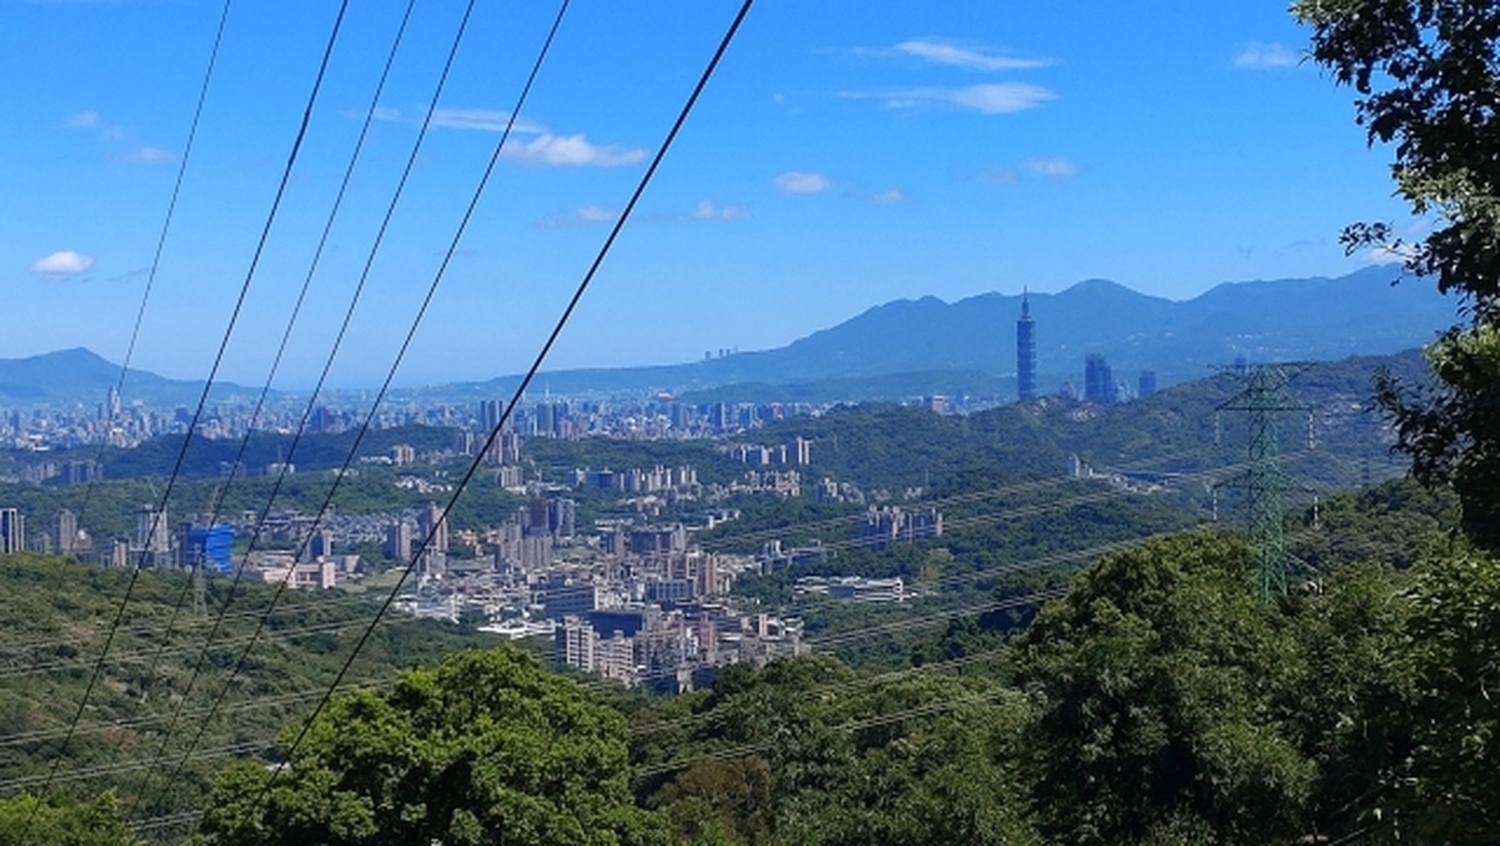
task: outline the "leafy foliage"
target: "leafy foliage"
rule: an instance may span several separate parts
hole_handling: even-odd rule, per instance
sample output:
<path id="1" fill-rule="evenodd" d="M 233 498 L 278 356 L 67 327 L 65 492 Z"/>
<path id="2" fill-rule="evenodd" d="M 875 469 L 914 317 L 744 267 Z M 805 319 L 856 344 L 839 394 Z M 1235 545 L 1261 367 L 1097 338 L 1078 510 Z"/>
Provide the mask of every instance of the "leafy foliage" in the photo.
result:
<path id="1" fill-rule="evenodd" d="M 373 600 L 340 592 L 287 592 L 269 617 L 270 585 L 244 584 L 206 658 L 201 676 L 188 685 L 217 611 L 227 599 L 228 579 L 207 580 L 203 610 L 195 610 L 182 574 L 142 571 L 78 731 L 65 749 L 62 741 L 83 695 L 130 578 L 127 572 L 88 567 L 53 557 L 25 554 L 0 557 L 0 632 L 0 771 L 6 781 L 43 776 L 56 761 L 61 773 L 97 766 L 102 770 L 89 779 L 68 778 L 60 784 L 82 796 L 113 787 L 122 800 L 149 814 L 165 814 L 197 805 L 225 748 L 270 741 L 281 726 L 305 713 L 332 678 L 375 607 Z M 431 621 L 396 618 L 377 628 L 349 680 L 367 683 L 387 680 L 399 669 L 435 662 L 442 654 L 489 639 Z M 218 719 L 203 726 L 198 751 L 218 751 L 220 758 L 191 761 L 169 785 L 162 767 L 170 773 L 221 691 L 226 698 Z M 267 625 L 241 674 L 229 675 L 263 616 Z M 149 783 L 141 766 L 162 755 Z M 183 717 L 168 736 L 171 716 L 181 705 Z"/>
<path id="2" fill-rule="evenodd" d="M 54 795 L 44 800 L 25 794 L 0 799 L 0 844 L 7 846 L 21 846 L 25 843 L 42 843 L 60 846 L 139 846 L 145 842 L 128 828 L 118 801 L 112 793 L 102 793 L 89 800 L 81 801 L 61 795 Z"/>
<path id="3" fill-rule="evenodd" d="M 1293 11 L 1313 29 L 1312 56 L 1358 94 L 1355 111 L 1371 142 L 1394 144 L 1393 179 L 1414 214 L 1435 220 L 1432 231 L 1416 243 L 1405 243 L 1388 224 L 1356 224 L 1342 236 L 1348 250 L 1376 247 L 1404 257 L 1406 269 L 1417 276 L 1434 276 L 1440 290 L 1462 295 L 1469 322 L 1449 328 L 1426 352 L 1441 385 L 1434 390 L 1413 389 L 1394 376 L 1382 377 L 1376 399 L 1397 425 L 1400 449 L 1412 457 L 1415 476 L 1427 484 L 1451 484 L 1463 502 L 1465 529 L 1477 543 L 1500 550 L 1500 505 L 1493 492 L 1500 488 L 1500 169 L 1494 165 L 1500 154 L 1500 77 L 1494 62 L 1500 43 L 1500 8 L 1472 0 L 1433 0 L 1417 3 L 1394 0 L 1299 0 Z"/>
<path id="4" fill-rule="evenodd" d="M 1066 598 L 1047 607 L 1024 637 L 1017 658 L 1017 682 L 1041 695 L 1043 709 L 1034 734 L 1038 771 L 1037 800 L 1050 831 L 1081 843 L 1139 842 L 1186 817 L 1200 822 L 1222 843 L 1268 843 L 1296 832 L 1294 812 L 1312 788 L 1316 773 L 1284 729 L 1289 715 L 1277 700 L 1297 677 L 1296 647 L 1291 635 L 1252 591 L 1250 550 L 1238 541 L 1209 535 L 1189 535 L 1163 540 L 1108 557 L 1076 579 Z"/>
<path id="5" fill-rule="evenodd" d="M 387 694 L 361 692 L 338 698 L 316 721 L 288 764 L 277 773 L 247 762 L 221 775 L 202 826 L 203 841 L 212 844 L 398 844 L 440 842 L 451 844 L 645 844 L 663 842 L 663 830 L 652 814 L 634 807 L 629 788 L 624 719 L 573 683 L 544 672 L 533 659 L 508 649 L 455 653 L 434 670 L 416 670 L 403 675 Z"/>
<path id="6" fill-rule="evenodd" d="M 645 763 L 684 761 L 687 754 L 701 756 L 663 782 L 647 780 L 650 803 L 668 816 L 679 843 L 921 844 L 934 843 L 1019 844 L 1035 842 L 1019 780 L 1017 744 L 1030 712 L 1025 700 L 982 678 L 961 679 L 939 672 L 860 678 L 826 657 L 775 661 L 760 670 L 737 665 L 722 675 L 709 696 L 694 700 L 684 715 L 675 707 L 637 714 L 637 757 Z M 658 729 L 674 720 L 686 726 L 668 734 Z"/>

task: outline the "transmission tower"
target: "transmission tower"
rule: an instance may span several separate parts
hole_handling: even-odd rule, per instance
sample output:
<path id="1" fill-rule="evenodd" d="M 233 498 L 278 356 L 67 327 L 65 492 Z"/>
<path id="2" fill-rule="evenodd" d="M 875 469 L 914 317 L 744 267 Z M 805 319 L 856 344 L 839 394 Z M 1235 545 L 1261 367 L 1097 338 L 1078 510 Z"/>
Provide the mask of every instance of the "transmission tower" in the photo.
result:
<path id="1" fill-rule="evenodd" d="M 1247 366 L 1238 362 L 1234 367 L 1220 370 L 1243 384 L 1241 392 L 1218 406 L 1218 411 L 1238 411 L 1247 413 L 1249 434 L 1249 467 L 1245 479 L 1248 497 L 1250 538 L 1259 556 L 1259 579 L 1262 596 L 1268 602 L 1287 591 L 1287 554 L 1283 533 L 1282 493 L 1284 485 L 1279 453 L 1280 414 L 1290 411 L 1305 411 L 1307 406 L 1291 398 L 1287 391 L 1290 380 L 1311 365 L 1305 364 Z"/>

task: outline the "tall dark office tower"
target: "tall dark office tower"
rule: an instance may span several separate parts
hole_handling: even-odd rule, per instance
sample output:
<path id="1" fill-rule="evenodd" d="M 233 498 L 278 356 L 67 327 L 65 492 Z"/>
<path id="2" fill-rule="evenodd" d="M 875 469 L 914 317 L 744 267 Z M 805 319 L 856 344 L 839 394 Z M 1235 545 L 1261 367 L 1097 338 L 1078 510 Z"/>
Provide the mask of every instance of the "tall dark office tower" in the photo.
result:
<path id="1" fill-rule="evenodd" d="M 1035 396 L 1036 380 L 1036 352 L 1035 323 L 1029 312 L 1029 300 L 1027 292 L 1023 292 L 1022 313 L 1017 322 L 1016 331 L 1017 357 L 1017 387 L 1019 400 L 1029 400 Z"/>
<path id="2" fill-rule="evenodd" d="M 1155 393 L 1157 389 L 1157 378 L 1156 371 L 1152 370 L 1143 370 L 1140 375 L 1138 381 L 1137 397 L 1142 398 L 1149 397 Z"/>
<path id="3" fill-rule="evenodd" d="M 1112 371 L 1101 354 L 1090 354 L 1086 356 L 1084 400 L 1089 402 L 1110 403 L 1114 402 L 1116 394 Z"/>

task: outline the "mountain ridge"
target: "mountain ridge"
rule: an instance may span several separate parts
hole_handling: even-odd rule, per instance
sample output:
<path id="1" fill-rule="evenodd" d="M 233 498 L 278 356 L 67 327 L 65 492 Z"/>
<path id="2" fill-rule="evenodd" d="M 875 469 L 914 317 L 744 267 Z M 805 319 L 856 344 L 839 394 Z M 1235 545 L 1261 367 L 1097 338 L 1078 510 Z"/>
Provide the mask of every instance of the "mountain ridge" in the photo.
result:
<path id="1" fill-rule="evenodd" d="M 1122 380 L 1133 381 L 1139 371 L 1154 370 L 1162 387 L 1194 378 L 1241 355 L 1253 361 L 1341 359 L 1348 356 L 1389 354 L 1424 345 L 1455 319 L 1456 302 L 1420 280 L 1391 285 L 1399 270 L 1377 265 L 1338 277 L 1315 277 L 1221 283 L 1188 300 L 1169 300 L 1101 278 L 1085 279 L 1058 293 L 1027 293 L 1036 322 L 1039 389 L 1050 394 L 1069 382 L 1080 385 L 1085 354 L 1102 353 Z M 879 384 L 889 390 L 914 385 L 917 374 L 972 372 L 977 393 L 1003 398 L 1013 394 L 1016 363 L 1014 328 L 1023 295 L 987 292 L 948 302 L 932 295 L 891 300 L 782 346 L 681 364 L 567 369 L 541 372 L 532 387 L 562 394 L 665 392 L 689 395 L 736 384 L 805 385 L 816 383 L 859 385 L 863 399 Z M 0 403 L 101 402 L 120 369 L 81 347 L 22 359 L 0 359 Z M 192 404 L 202 391 L 202 382 L 179 381 L 132 369 L 127 377 L 124 400 L 161 404 Z M 521 380 L 517 374 L 490 379 L 408 388 L 401 393 L 423 398 L 465 401 L 509 396 Z M 252 389 L 224 382 L 213 387 L 212 398 L 220 402 Z"/>

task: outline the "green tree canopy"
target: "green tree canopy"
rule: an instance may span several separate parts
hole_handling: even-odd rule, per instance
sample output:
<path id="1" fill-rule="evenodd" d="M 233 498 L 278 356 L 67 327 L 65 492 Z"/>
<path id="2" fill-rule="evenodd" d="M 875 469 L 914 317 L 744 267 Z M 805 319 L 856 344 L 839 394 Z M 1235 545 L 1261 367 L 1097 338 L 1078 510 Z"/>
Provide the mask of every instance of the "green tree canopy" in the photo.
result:
<path id="1" fill-rule="evenodd" d="M 1440 290 L 1461 294 L 1470 323 L 1449 328 L 1427 351 L 1440 385 L 1434 390 L 1413 389 L 1387 376 L 1378 383 L 1377 399 L 1397 425 L 1400 449 L 1412 457 L 1414 474 L 1427 484 L 1451 484 L 1462 500 L 1465 531 L 1485 548 L 1500 549 L 1500 408 L 1500 82 L 1496 59 L 1500 38 L 1500 6 L 1484 0 L 1298 0 L 1292 11 L 1313 29 L 1312 57 L 1357 92 L 1356 111 L 1370 141 L 1393 144 L 1392 174 L 1399 194 L 1415 214 L 1433 222 L 1431 232 L 1415 243 L 1405 243 L 1388 224 L 1356 224 L 1344 232 L 1347 249 L 1379 248 L 1404 258 L 1407 271 L 1436 278 Z"/>
<path id="2" fill-rule="evenodd" d="M 43 800 L 25 793 L 0 799 L 0 846 L 21 846 L 27 843 L 55 846 L 136 846 L 145 842 L 126 826 L 119 804 L 113 793 L 105 792 L 85 801 L 57 794 Z"/>
<path id="3" fill-rule="evenodd" d="M 665 832 L 654 815 L 633 805 L 624 718 L 573 682 L 545 672 L 533 659 L 509 648 L 455 653 L 434 670 L 405 673 L 388 693 L 361 692 L 337 698 L 319 717 L 279 776 L 254 763 L 227 769 L 217 783 L 201 828 L 206 842 L 218 844 L 329 844 L 368 846 L 441 842 L 448 845 L 519 844 L 622 846 L 662 842 Z"/>
<path id="4" fill-rule="evenodd" d="M 1170 842 L 1268 843 L 1291 839 L 1300 825 L 1297 815 L 1316 779 L 1315 766 L 1300 752 L 1279 696 L 1300 676 L 1301 655 L 1291 631 L 1280 623 L 1280 610 L 1263 605 L 1256 593 L 1249 548 L 1239 539 L 1204 533 L 1169 537 L 1106 557 L 1075 579 L 1066 597 L 1047 606 L 1022 638 L 1017 655 L 1017 680 L 1043 702 L 1030 746 L 1036 757 L 1036 806 L 1049 833 L 1077 843 Z"/>

